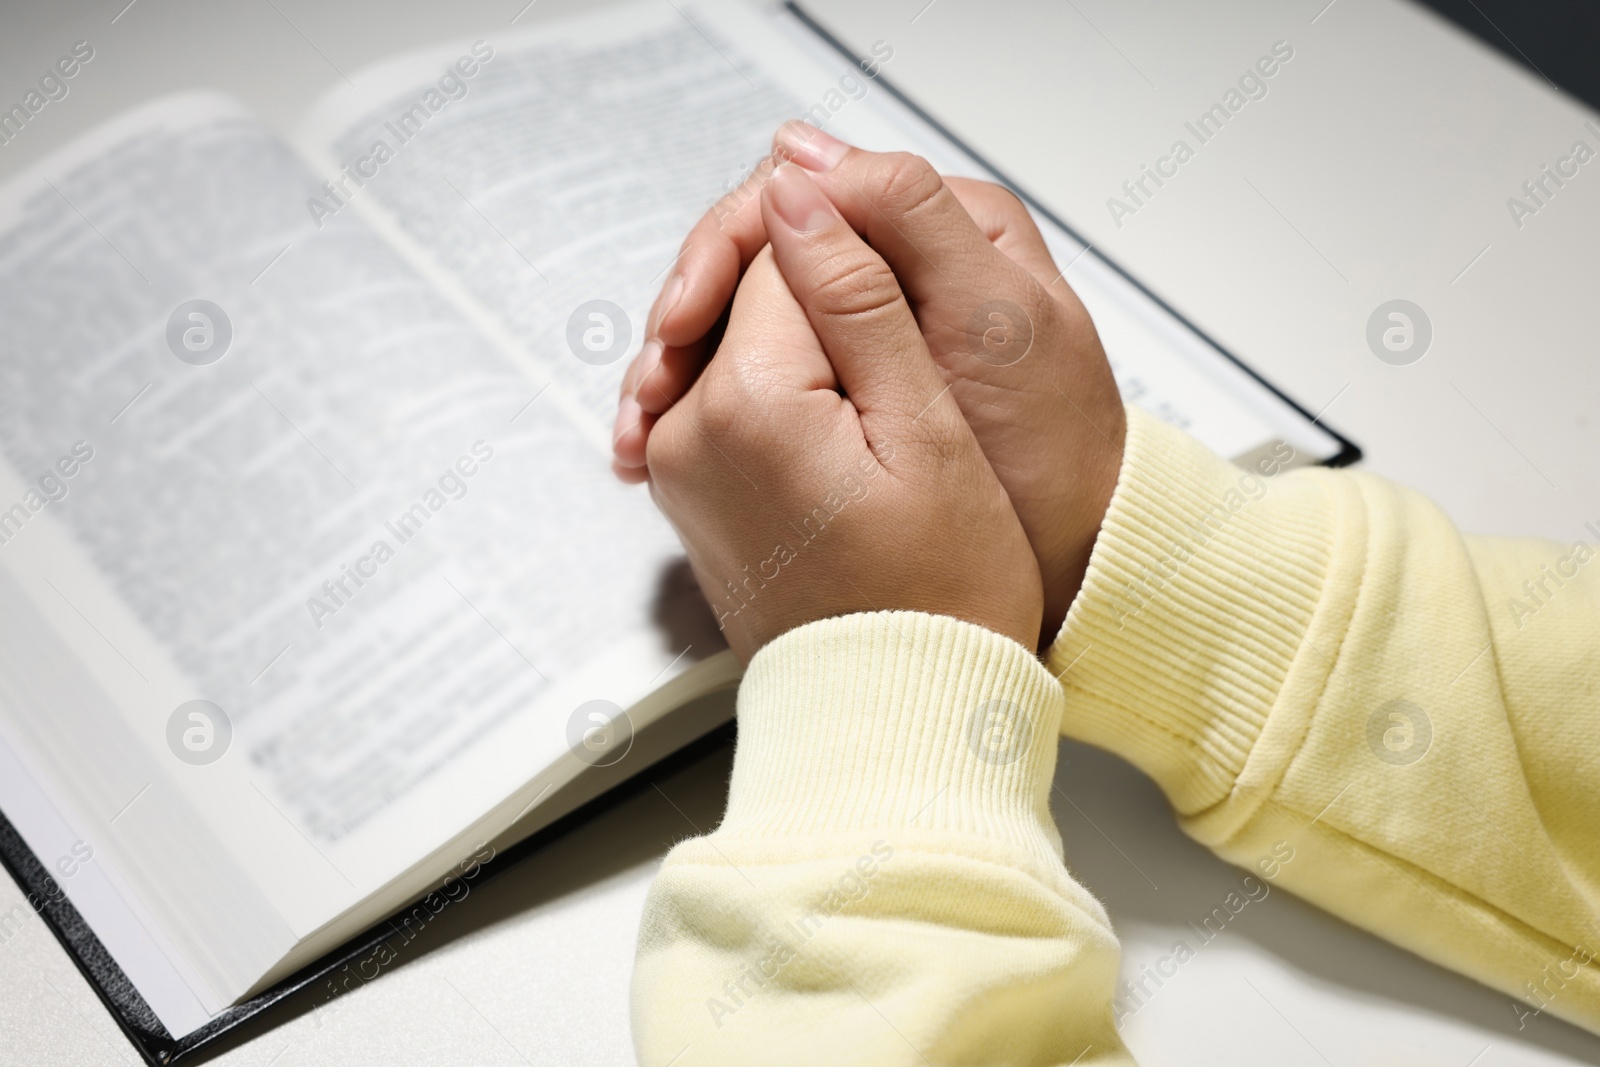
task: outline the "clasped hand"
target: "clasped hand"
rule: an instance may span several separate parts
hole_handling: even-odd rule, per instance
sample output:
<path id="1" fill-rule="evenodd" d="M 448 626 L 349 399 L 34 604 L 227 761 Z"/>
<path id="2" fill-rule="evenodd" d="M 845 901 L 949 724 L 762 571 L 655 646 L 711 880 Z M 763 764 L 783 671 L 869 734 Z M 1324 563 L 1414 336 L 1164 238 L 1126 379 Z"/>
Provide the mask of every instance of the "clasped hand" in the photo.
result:
<path id="1" fill-rule="evenodd" d="M 1052 641 L 1080 585 L 1119 472 L 1125 423 L 1117 388 L 1092 324 L 1020 201 L 996 185 L 941 177 L 918 156 L 862 152 L 797 122 L 779 129 L 770 160 L 695 226 L 649 317 L 646 345 L 625 376 L 615 435 L 616 469 L 629 481 L 649 477 L 654 498 L 680 534 L 695 573 L 735 652 L 747 661 L 764 643 L 809 621 L 861 611 L 913 610 L 961 618 L 1034 646 Z"/>

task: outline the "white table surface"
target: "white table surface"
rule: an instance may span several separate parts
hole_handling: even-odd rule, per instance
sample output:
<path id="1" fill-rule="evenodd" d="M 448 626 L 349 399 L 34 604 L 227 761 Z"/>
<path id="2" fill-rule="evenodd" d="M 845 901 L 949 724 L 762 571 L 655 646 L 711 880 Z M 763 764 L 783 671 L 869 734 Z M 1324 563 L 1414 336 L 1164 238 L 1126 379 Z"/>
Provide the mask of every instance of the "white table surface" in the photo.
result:
<path id="1" fill-rule="evenodd" d="M 1589 165 L 1538 215 L 1515 228 L 1504 200 L 1579 138 L 1600 149 L 1600 119 L 1418 8 L 1388 0 L 1208 4 L 925 0 L 813 3 L 845 38 L 892 41 L 897 53 L 888 74 L 1225 345 L 1367 449 L 1367 467 L 1431 493 L 1467 530 L 1576 539 L 1600 513 L 1600 368 L 1594 338 L 1600 162 Z M 366 986 L 234 1042 L 215 1061 L 230 1064 L 629 1064 L 627 992 L 636 924 L 655 864 L 674 840 L 715 824 L 723 799 L 727 752 L 659 782 L 440 916 L 406 960 Z M 1244 913 L 1129 1019 L 1124 1034 L 1144 1064 L 1436 1064 L 1451 1067 L 1600 1062 L 1600 1040 L 1544 1015 L 1519 1027 L 1508 999 L 1418 960 L 1276 891 Z M 224 88 L 286 128 L 339 75 L 410 46 L 496 31 L 580 9 L 561 0 L 326 5 L 303 0 L 178 3 L 73 0 L 0 13 L 0 98 L 10 99 L 74 41 L 88 38 L 98 53 L 70 93 L 0 152 L 1 179 L 138 100 L 198 84 Z M 1056 811 L 1074 869 L 1110 905 L 1133 977 L 1236 886 L 1240 875 L 1180 835 L 1156 789 L 1116 759 L 1064 744 Z M 135 1054 L 40 920 L 31 915 L 0 948 L 0 1065 L 135 1064 Z M 1297 54 L 1253 103 L 1133 217 L 1114 227 L 1104 202 L 1280 38 Z M 1431 352 L 1407 368 L 1379 363 L 1363 340 L 1371 309 L 1396 296 L 1420 303 L 1435 326 Z M 0 913 L 22 897 L 0 874 Z"/>

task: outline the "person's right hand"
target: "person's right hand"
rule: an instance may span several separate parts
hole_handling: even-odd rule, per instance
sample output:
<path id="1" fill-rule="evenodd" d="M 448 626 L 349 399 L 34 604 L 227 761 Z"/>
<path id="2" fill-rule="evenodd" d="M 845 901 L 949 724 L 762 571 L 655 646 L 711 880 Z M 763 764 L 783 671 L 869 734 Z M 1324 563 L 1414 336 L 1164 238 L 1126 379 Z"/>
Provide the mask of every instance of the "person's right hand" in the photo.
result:
<path id="1" fill-rule="evenodd" d="M 1011 193 L 989 183 L 941 178 L 924 159 L 903 153 L 880 154 L 854 149 L 801 123 L 789 123 L 777 132 L 773 156 L 802 164 L 854 229 L 883 257 L 898 278 L 938 367 L 1017 512 L 1042 570 L 1045 605 L 1041 644 L 1052 641 L 1080 585 L 1120 469 L 1125 421 L 1119 394 L 1090 318 L 1055 266 L 1029 213 Z M 742 272 L 768 239 L 759 194 L 774 171 L 766 166 L 709 213 L 690 234 L 647 324 L 647 344 L 625 378 L 616 436 L 617 463 L 623 475 L 641 476 L 651 427 L 693 383 L 710 353 L 709 334 L 722 315 Z"/>

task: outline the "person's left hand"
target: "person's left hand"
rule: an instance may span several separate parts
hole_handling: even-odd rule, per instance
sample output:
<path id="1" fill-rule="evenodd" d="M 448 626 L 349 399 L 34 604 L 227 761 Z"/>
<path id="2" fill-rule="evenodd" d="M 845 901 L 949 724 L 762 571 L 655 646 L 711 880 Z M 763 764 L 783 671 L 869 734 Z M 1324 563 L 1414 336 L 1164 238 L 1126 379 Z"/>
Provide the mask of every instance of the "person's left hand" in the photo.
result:
<path id="1" fill-rule="evenodd" d="M 957 617 L 1010 637 L 1031 649 L 1039 632 L 1042 598 L 1038 566 L 1012 505 L 947 391 L 892 271 L 851 229 L 804 170 L 785 164 L 762 191 L 760 207 L 771 244 L 745 272 L 715 358 L 682 399 L 657 422 L 647 444 L 652 493 L 685 544 L 691 564 L 735 652 L 745 661 L 772 638 L 806 623 L 853 612 L 907 610 Z"/>

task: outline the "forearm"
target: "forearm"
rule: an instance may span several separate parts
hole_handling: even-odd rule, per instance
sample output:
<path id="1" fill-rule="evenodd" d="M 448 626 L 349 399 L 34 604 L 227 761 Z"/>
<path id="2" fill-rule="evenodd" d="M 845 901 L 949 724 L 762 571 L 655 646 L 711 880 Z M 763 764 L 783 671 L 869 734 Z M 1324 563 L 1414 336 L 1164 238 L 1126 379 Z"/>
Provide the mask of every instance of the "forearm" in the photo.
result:
<path id="1" fill-rule="evenodd" d="M 1134 413 L 1123 474 L 1083 588 L 1048 659 L 1068 693 L 1065 733 L 1119 752 L 1160 782 L 1189 833 L 1235 863 L 1252 864 L 1286 840 L 1296 855 L 1277 882 L 1375 933 L 1592 1029 L 1600 1029 L 1600 966 L 1584 965 L 1599 948 L 1595 888 L 1600 882 L 1600 662 L 1599 582 L 1580 567 L 1518 629 L 1506 602 L 1523 580 L 1570 550 L 1540 543 L 1464 539 L 1438 509 L 1416 494 L 1364 474 L 1303 469 L 1266 479 L 1224 463 L 1184 436 Z M 1545 979 L 1559 966 L 1558 996 Z"/>
<path id="2" fill-rule="evenodd" d="M 877 613 L 827 620 L 790 632 L 755 656 L 740 693 L 740 736 L 726 819 L 715 833 L 680 845 L 668 856 L 648 901 L 634 983 L 634 1035 L 643 1064 L 850 1063 L 905 1064 L 992 1061 L 1027 1064 L 1128 1063 L 1112 1024 L 1111 999 L 1119 953 L 1100 905 L 1066 873 L 1048 803 L 1062 703 L 1060 688 L 1021 645 L 963 622 L 915 613 Z"/>

